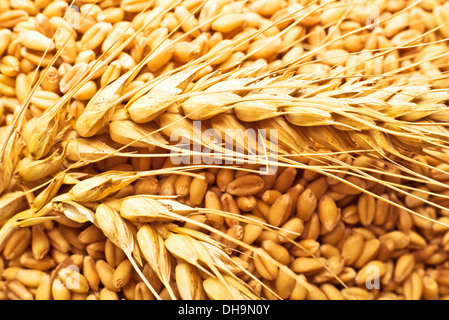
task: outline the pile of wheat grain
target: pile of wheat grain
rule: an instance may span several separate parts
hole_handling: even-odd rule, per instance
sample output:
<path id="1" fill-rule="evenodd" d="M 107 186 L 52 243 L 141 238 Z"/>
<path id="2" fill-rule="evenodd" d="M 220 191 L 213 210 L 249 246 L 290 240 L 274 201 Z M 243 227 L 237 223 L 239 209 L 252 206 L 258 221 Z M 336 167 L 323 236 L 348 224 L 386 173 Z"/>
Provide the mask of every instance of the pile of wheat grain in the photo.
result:
<path id="1" fill-rule="evenodd" d="M 343 1 L 276 0 L 82 1 L 17 0 L 0 2 L 0 299 L 127 299 L 132 300 L 155 299 L 449 299 L 449 226 L 448 79 L 449 4 L 439 0 L 406 1 L 402 0 Z"/>

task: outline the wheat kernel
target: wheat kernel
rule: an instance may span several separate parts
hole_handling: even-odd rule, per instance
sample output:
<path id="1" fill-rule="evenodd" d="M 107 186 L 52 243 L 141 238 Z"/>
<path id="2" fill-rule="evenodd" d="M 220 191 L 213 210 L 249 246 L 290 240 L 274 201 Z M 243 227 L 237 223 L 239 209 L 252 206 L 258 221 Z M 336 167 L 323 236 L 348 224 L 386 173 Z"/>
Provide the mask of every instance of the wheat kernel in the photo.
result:
<path id="1" fill-rule="evenodd" d="M 41 278 L 41 279 L 35 293 L 35 300 L 51 300 L 52 296 L 52 287 L 50 275 L 46 274 Z"/>
<path id="2" fill-rule="evenodd" d="M 123 260 L 115 269 L 113 274 L 112 281 L 114 285 L 117 289 L 120 289 L 124 287 L 129 281 L 131 277 L 132 270 L 133 270 L 131 262 L 128 260 Z"/>
<path id="3" fill-rule="evenodd" d="M 89 284 L 89 286 L 93 291 L 97 291 L 99 287 L 100 281 L 100 279 L 96 269 L 95 263 L 94 259 L 90 256 L 85 256 L 83 260 L 83 274 Z"/>
<path id="4" fill-rule="evenodd" d="M 282 266 L 279 270 L 279 272 L 275 280 L 275 284 L 274 284 L 276 291 L 276 292 L 281 298 L 286 299 L 292 294 L 295 287 L 296 281 L 296 279 L 291 275 L 291 271 L 285 266 Z"/>
<path id="5" fill-rule="evenodd" d="M 253 196 L 240 196 L 239 198 L 238 196 L 236 201 L 238 206 L 241 211 L 248 212 L 252 210 L 256 207 L 257 203 L 257 199 Z"/>
<path id="6" fill-rule="evenodd" d="M 301 235 L 301 239 L 312 239 L 317 240 L 320 234 L 320 229 L 321 229 L 319 217 L 317 213 L 314 213 L 309 220 L 304 222 L 304 224 L 303 231 Z"/>
<path id="7" fill-rule="evenodd" d="M 113 276 L 115 269 L 105 261 L 103 260 L 97 260 L 95 264 L 96 266 L 97 273 L 99 277 L 100 281 L 104 286 L 106 288 L 114 292 L 118 291 L 118 289 L 114 286 L 113 281 Z"/>
<path id="8" fill-rule="evenodd" d="M 139 282 L 135 287 L 135 292 L 134 297 L 135 295 L 135 300 L 154 300 L 154 296 L 153 295 L 143 282 Z"/>
<path id="9" fill-rule="evenodd" d="M 242 226 L 238 224 L 235 224 L 228 228 L 225 233 L 229 236 L 233 238 L 238 240 L 242 240 L 243 236 L 244 230 Z M 221 241 L 227 248 L 231 249 L 235 249 L 239 246 L 238 245 L 235 241 L 228 239 L 222 238 Z"/>
<path id="10" fill-rule="evenodd" d="M 106 22 L 99 22 L 94 25 L 85 33 L 83 35 L 80 40 L 81 48 L 84 50 L 94 50 L 101 45 L 113 28 L 111 24 Z"/>
<path id="11" fill-rule="evenodd" d="M 286 265 L 290 262 L 290 255 L 288 250 L 286 249 L 281 245 L 271 240 L 266 240 L 262 242 L 262 248 L 266 250 L 272 257 L 280 263 Z"/>
<path id="12" fill-rule="evenodd" d="M 190 186 L 189 198 L 192 205 L 197 206 L 201 204 L 202 203 L 208 187 L 208 184 L 206 180 L 196 177 L 191 181 Z"/>
<path id="13" fill-rule="evenodd" d="M 271 190 L 267 190 L 262 194 L 261 199 L 265 202 L 271 205 L 282 195 L 282 192 L 272 189 Z"/>
<path id="14" fill-rule="evenodd" d="M 404 296 L 406 300 L 416 300 L 414 301 L 421 300 L 423 293 L 423 283 L 421 277 L 417 272 L 413 272 L 404 282 L 403 286 Z"/>
<path id="15" fill-rule="evenodd" d="M 225 192 L 228 184 L 232 181 L 234 180 L 235 171 L 230 169 L 225 168 L 221 168 L 217 174 L 216 179 L 216 183 L 222 192 Z"/>
<path id="16" fill-rule="evenodd" d="M 79 233 L 78 238 L 81 243 L 88 244 L 103 240 L 106 238 L 103 232 L 98 227 L 94 225 L 89 226 Z"/>
<path id="17" fill-rule="evenodd" d="M 379 240 L 383 241 L 388 239 L 392 240 L 395 246 L 395 249 L 399 249 L 398 250 L 406 248 L 409 245 L 410 241 L 410 237 L 404 233 L 400 231 L 392 231 L 379 236 Z"/>
<path id="18" fill-rule="evenodd" d="M 90 256 L 96 260 L 106 259 L 105 258 L 105 243 L 106 242 L 103 240 L 98 241 L 89 243 L 86 247 L 86 251 L 88 254 Z"/>
<path id="19" fill-rule="evenodd" d="M 422 280 L 423 288 L 423 298 L 426 300 L 438 300 L 439 298 L 439 288 L 438 284 L 434 279 L 429 276 L 424 276 Z"/>
<path id="20" fill-rule="evenodd" d="M 415 263 L 415 259 L 414 255 L 410 254 L 403 254 L 397 259 L 394 272 L 394 281 L 397 282 L 401 282 L 405 280 L 411 273 L 414 267 Z"/>
<path id="21" fill-rule="evenodd" d="M 44 231 L 42 226 L 38 225 L 31 228 L 32 232 L 32 236 L 31 245 L 33 255 L 35 259 L 39 260 L 43 258 L 48 252 L 50 248 L 50 243 Z"/>
<path id="22" fill-rule="evenodd" d="M 112 241 L 108 239 L 106 239 L 105 244 L 105 251 L 104 249 L 105 257 L 106 261 L 113 267 L 117 267 L 125 258 L 125 254 L 124 253 L 120 248 L 115 245 L 114 245 Z"/>
<path id="23" fill-rule="evenodd" d="M 376 255 L 377 254 L 380 247 L 380 241 L 377 239 L 371 239 L 373 240 L 369 240 L 365 241 L 362 252 L 354 264 L 354 267 L 359 268 L 360 268 L 367 263 L 367 262 L 372 260 Z"/>
<path id="24" fill-rule="evenodd" d="M 327 283 L 325 283 L 320 286 L 321 291 L 324 292 L 324 293 L 329 300 L 344 300 L 344 296 L 343 295 L 333 284 Z"/>
<path id="25" fill-rule="evenodd" d="M 73 98 L 80 100 L 88 100 L 92 98 L 97 91 L 97 86 L 95 82 L 93 81 L 88 81 L 77 91 L 74 93 Z"/>
<path id="26" fill-rule="evenodd" d="M 315 195 L 317 199 L 319 199 L 324 195 L 328 188 L 327 180 L 326 177 L 320 177 L 309 183 L 308 187 Z M 345 193 L 343 192 L 337 188 L 334 189 L 337 190 L 340 192 Z"/>
<path id="27" fill-rule="evenodd" d="M 56 300 L 71 300 L 71 294 L 70 290 L 65 287 L 61 279 L 57 278 L 53 281 L 52 286 L 52 291 L 51 289 L 53 299 Z"/>
<path id="28" fill-rule="evenodd" d="M 376 211 L 375 205 L 376 203 L 375 198 L 367 194 L 361 194 L 358 200 L 357 206 L 361 224 L 364 226 L 368 226 L 369 225 L 373 222 L 375 215 L 375 209 Z"/>
<path id="29" fill-rule="evenodd" d="M 225 211 L 236 215 L 240 215 L 241 213 L 236 201 L 235 200 L 233 196 L 228 193 L 224 193 L 220 199 L 222 205 L 223 211 Z M 234 219 L 230 217 L 225 217 L 225 223 L 230 227 L 236 224 L 239 224 L 238 220 Z"/>
<path id="30" fill-rule="evenodd" d="M 219 211 L 223 211 L 223 208 L 220 200 L 218 196 L 213 192 L 209 190 L 205 193 L 205 197 L 204 204 L 205 208 Z M 224 216 L 219 214 L 213 213 L 206 213 L 206 222 L 215 228 L 219 229 L 223 224 L 225 220 Z"/>
<path id="31" fill-rule="evenodd" d="M 39 260 L 34 258 L 32 252 L 28 251 L 27 251 L 20 256 L 19 261 L 21 265 L 25 267 L 30 269 L 34 269 L 44 271 L 48 270 L 54 267 L 56 263 L 54 262 L 56 262 L 52 257 L 46 256 L 40 259 Z"/>
<path id="32" fill-rule="evenodd" d="M 371 300 L 374 298 L 373 297 L 372 293 L 368 292 L 366 289 L 357 287 L 349 287 L 341 290 L 342 295 L 344 296 L 345 300 Z"/>
<path id="33" fill-rule="evenodd" d="M 235 13 L 234 14 L 230 14 L 224 15 L 215 20 L 212 24 L 212 29 L 215 31 L 220 32 L 224 34 L 229 33 L 235 31 L 241 27 L 245 24 L 245 18 L 243 14 Z"/>
<path id="34" fill-rule="evenodd" d="M 325 265 L 323 259 L 319 259 L 306 257 L 298 257 L 291 263 L 290 267 L 294 272 L 301 273 L 308 273 L 315 272 L 322 269 Z"/>
<path id="35" fill-rule="evenodd" d="M 117 293 L 107 289 L 108 288 L 103 288 L 100 290 L 100 294 L 99 299 L 102 300 L 119 300 L 119 297 Z"/>
<path id="36" fill-rule="evenodd" d="M 88 282 L 84 276 L 80 273 L 70 268 L 62 268 L 58 273 L 58 279 L 60 279 L 66 288 L 75 293 L 87 293 L 89 290 L 89 286 Z"/>
<path id="37" fill-rule="evenodd" d="M 359 270 L 355 279 L 357 285 L 361 286 L 367 283 L 368 280 L 374 275 L 379 278 L 383 277 L 386 271 L 386 267 L 384 263 L 380 261 L 374 260 L 372 260 L 365 265 Z M 374 271 L 376 273 L 373 273 L 373 269 Z"/>
<path id="38" fill-rule="evenodd" d="M 296 205 L 297 205 L 296 210 L 297 217 L 305 221 L 309 220 L 313 213 L 314 213 L 317 206 L 317 199 L 315 193 L 309 188 L 308 188 L 303 191 L 298 198 Z"/>
<path id="39" fill-rule="evenodd" d="M 16 280 L 7 280 L 6 283 L 5 287 L 6 291 L 6 296 L 10 298 L 12 300 L 32 300 L 34 299 L 33 295 L 23 284 Z"/>
<path id="40" fill-rule="evenodd" d="M 195 59 L 198 58 L 200 52 L 200 48 L 196 45 L 190 42 L 184 41 L 179 41 L 174 44 L 173 49 L 173 60 L 177 62 L 184 63 L 186 63 Z"/>
<path id="41" fill-rule="evenodd" d="M 332 231 L 337 225 L 340 221 L 340 214 L 336 204 L 334 200 L 328 196 L 323 195 L 317 205 L 318 215 L 320 219 L 321 225 L 324 229 L 328 231 Z"/>
<path id="42" fill-rule="evenodd" d="M 29 49 L 40 51 L 44 51 L 46 50 L 50 51 L 54 49 L 55 47 L 53 41 L 42 34 L 40 32 L 32 30 L 25 30 L 19 33 L 19 40 L 21 44 L 25 47 Z"/>
<path id="43" fill-rule="evenodd" d="M 7 260 L 11 260 L 21 255 L 26 250 L 30 243 L 31 239 L 31 230 L 28 228 L 24 228 L 16 231 L 8 240 L 5 245 L 3 249 L 3 255 Z"/>
<path id="44" fill-rule="evenodd" d="M 15 279 L 19 281 L 24 285 L 29 288 L 37 288 L 39 284 L 42 280 L 45 274 L 44 272 L 39 270 L 23 269 L 18 269 L 15 275 Z M 7 268 L 3 271 L 6 272 Z"/>
<path id="45" fill-rule="evenodd" d="M 132 280 L 130 280 L 122 289 L 123 294 L 126 300 L 135 300 L 135 292 L 136 282 Z"/>
<path id="46" fill-rule="evenodd" d="M 344 262 L 343 258 L 339 255 L 335 255 L 327 258 L 327 267 L 326 269 L 321 271 L 317 274 L 313 276 L 313 282 L 317 284 L 319 284 L 327 282 L 336 278 L 343 270 L 345 266 L 344 267 Z"/>
<path id="47" fill-rule="evenodd" d="M 291 212 L 292 200 L 289 194 L 284 194 L 277 199 L 270 208 L 268 215 L 268 222 L 272 225 L 279 226 L 286 222 Z"/>
<path id="48" fill-rule="evenodd" d="M 254 252 L 254 261 L 257 272 L 265 279 L 270 281 L 276 279 L 278 272 L 278 267 L 270 260 L 270 256 L 265 250 L 261 248 L 257 248 Z"/>
<path id="49" fill-rule="evenodd" d="M 306 300 L 328 300 L 327 297 L 323 291 L 317 286 L 313 284 L 309 284 L 308 287 L 307 293 Z"/>

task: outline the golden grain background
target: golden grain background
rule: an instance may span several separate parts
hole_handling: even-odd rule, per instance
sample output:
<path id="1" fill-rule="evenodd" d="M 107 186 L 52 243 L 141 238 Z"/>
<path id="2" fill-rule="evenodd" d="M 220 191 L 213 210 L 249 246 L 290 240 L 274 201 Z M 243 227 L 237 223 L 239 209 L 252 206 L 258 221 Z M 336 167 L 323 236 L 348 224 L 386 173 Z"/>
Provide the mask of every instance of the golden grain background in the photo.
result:
<path id="1" fill-rule="evenodd" d="M 246 0 L 73 0 L 1 0 L 0 13 L 0 300 L 142 300 L 165 299 L 204 300 L 379 300 L 443 300 L 449 298 L 449 140 L 448 136 L 449 66 L 449 3 L 441 0 Z"/>

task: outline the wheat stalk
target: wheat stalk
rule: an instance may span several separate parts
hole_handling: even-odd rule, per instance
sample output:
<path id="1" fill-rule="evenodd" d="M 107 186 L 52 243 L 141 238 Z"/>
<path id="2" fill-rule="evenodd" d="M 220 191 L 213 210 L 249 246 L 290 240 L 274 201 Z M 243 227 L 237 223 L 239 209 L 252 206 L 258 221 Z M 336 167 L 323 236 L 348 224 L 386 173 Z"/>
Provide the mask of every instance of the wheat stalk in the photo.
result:
<path id="1" fill-rule="evenodd" d="M 64 41 L 59 43 L 56 34 L 42 35 L 43 29 L 35 31 L 49 45 L 37 46 L 29 41 L 30 33 L 25 32 L 21 40 L 27 51 L 43 51 L 37 70 L 43 69 L 39 77 L 34 74 L 30 82 L 34 84 L 6 126 L 1 152 L 0 247 L 4 247 L 16 230 L 58 219 L 50 214 L 53 208 L 78 224 L 93 223 L 118 247 L 122 249 L 152 295 L 157 298 L 277 298 L 327 296 L 317 287 L 297 274 L 316 272 L 314 279 L 336 279 L 346 296 L 366 294 L 346 286 L 342 263 L 328 255 L 324 261 L 297 241 L 303 233 L 313 238 L 319 221 L 329 229 L 322 236 L 345 230 L 341 211 L 326 210 L 307 221 L 306 229 L 290 216 L 300 192 L 281 185 L 293 186 L 287 173 L 308 172 L 309 177 L 300 181 L 323 199 L 326 188 L 336 202 L 363 194 L 388 205 L 400 218 L 399 229 L 411 231 L 410 220 L 420 219 L 434 223 L 445 230 L 449 221 L 407 205 L 415 201 L 441 213 L 447 210 L 447 85 L 443 62 L 447 52 L 428 53 L 419 59 L 425 49 L 440 45 L 447 37 L 446 5 L 437 6 L 431 13 L 421 8 L 419 2 L 406 3 L 402 8 L 380 17 L 377 23 L 385 32 L 371 32 L 372 25 L 346 24 L 351 14 L 364 23 L 370 18 L 361 5 L 334 1 L 319 5 L 314 1 L 303 4 L 270 1 L 232 2 L 208 0 L 203 2 L 177 1 L 168 4 L 140 1 L 137 10 L 125 1 L 119 11 L 132 12 L 133 20 L 122 29 L 108 22 L 92 23 L 92 17 L 103 9 L 94 5 L 79 14 L 84 23 L 98 27 L 98 33 L 84 31 L 80 43 L 85 51 L 100 48 L 95 37 L 103 36 L 103 46 L 93 60 L 77 66 L 86 71 L 61 93 L 60 99 L 44 110 L 36 110 L 37 101 L 46 106 L 48 95 L 38 96 L 46 75 L 59 58 L 69 59 L 66 54 L 77 36 L 76 29 L 55 18 L 53 29 L 69 28 Z M 264 222 L 240 213 L 239 203 L 226 197 L 221 202 L 226 208 L 197 208 L 188 201 L 202 203 L 206 190 L 213 185 L 221 166 L 206 163 L 212 154 L 241 176 L 227 182 L 224 192 L 251 206 Z M 290 249 L 296 247 L 308 252 L 314 263 L 298 258 L 287 267 L 276 259 L 268 245 L 275 235 Z M 281 173 L 275 177 L 281 200 L 269 211 L 266 203 L 251 199 L 276 186 L 257 175 L 259 167 L 279 168 Z M 138 184 L 155 177 L 165 184 L 161 198 L 132 195 Z M 243 226 L 252 225 L 267 247 L 260 248 L 241 241 Z M 400 33 L 408 27 L 399 23 L 412 14 L 438 22 L 422 28 L 415 24 L 409 33 Z M 106 68 L 116 62 L 121 71 L 96 90 L 91 87 Z M 230 134 L 230 130 L 275 130 L 279 141 L 271 143 L 272 136 Z M 349 50 L 364 37 L 372 37 L 381 45 L 361 52 Z M 162 292 L 142 273 L 143 261 L 147 262 L 166 289 Z M 199 164 L 180 166 L 173 164 L 169 153 L 180 153 L 184 158 L 201 159 Z M 368 225 L 373 218 L 371 208 L 363 205 L 359 196 L 360 223 Z M 239 37 L 222 39 L 243 26 L 243 15 L 247 15 L 247 23 L 257 25 Z M 171 193 L 179 176 L 191 199 Z M 250 256 L 256 277 L 233 259 Z M 145 49 L 137 47 L 137 39 L 149 36 L 156 41 Z M 175 144 L 172 135 L 182 128 L 182 145 Z M 227 30 L 209 38 L 199 36 L 209 30 Z M 174 18 L 179 23 L 166 30 L 156 27 L 162 20 L 168 27 Z M 113 28 L 122 35 L 105 44 Z M 208 234 L 178 228 L 185 223 Z M 215 229 L 207 217 L 222 217 Z M 81 102 L 81 110 L 71 109 L 73 99 Z M 188 290 L 178 290 L 173 280 L 187 285 Z M 208 129 L 213 129 L 219 143 L 211 141 Z M 234 150 L 221 142 L 229 140 L 240 149 Z M 3 90 L 8 90 L 7 81 L 1 83 Z M 353 165 L 362 156 L 367 161 Z M 342 35 L 342 27 L 353 28 Z M 171 278 L 172 269 L 176 269 L 176 279 Z M 80 92 L 89 98 L 78 100 Z M 344 162 L 339 155 L 348 155 Z"/>

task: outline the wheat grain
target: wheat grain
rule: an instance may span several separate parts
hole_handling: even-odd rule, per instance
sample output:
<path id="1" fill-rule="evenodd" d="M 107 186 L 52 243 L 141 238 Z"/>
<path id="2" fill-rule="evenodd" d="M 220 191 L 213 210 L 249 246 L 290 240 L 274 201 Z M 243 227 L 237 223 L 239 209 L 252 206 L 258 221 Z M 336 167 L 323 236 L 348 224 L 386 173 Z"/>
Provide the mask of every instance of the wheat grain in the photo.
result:
<path id="1" fill-rule="evenodd" d="M 438 300 L 439 296 L 439 290 L 437 282 L 429 276 L 424 276 L 422 280 L 423 286 L 423 296 L 425 300 Z"/>
<path id="2" fill-rule="evenodd" d="M 414 266 L 414 256 L 410 254 L 404 254 L 399 257 L 396 262 L 394 274 L 394 280 L 397 282 L 401 282 L 410 275 L 411 272 Z"/>
<path id="3" fill-rule="evenodd" d="M 147 13 L 137 14 L 149 6 L 145 1 L 128 1 L 119 8 L 115 4 L 83 5 L 77 17 L 84 19 L 78 34 L 61 18 L 69 5 L 59 0 L 45 7 L 36 27 L 24 20 L 39 13 L 24 2 L 4 16 L 13 19 L 0 22 L 21 32 L 35 29 L 56 45 L 21 50 L 5 28 L 3 51 L 12 58 L 21 53 L 20 70 L 28 76 L 17 74 L 15 60 L 10 58 L 1 69 L 3 94 L 18 96 L 19 103 L 33 104 L 17 118 L 15 107 L 6 106 L 5 123 L 17 125 L 33 116 L 39 116 L 34 132 L 27 135 L 26 151 L 35 164 L 44 163 L 44 170 L 29 167 L 32 178 L 19 177 L 27 183 L 27 193 L 11 197 L 33 199 L 33 210 L 43 216 L 43 209 L 66 185 L 76 184 L 70 193 L 71 197 L 54 201 L 52 205 L 77 224 L 95 221 L 96 200 L 110 204 L 126 220 L 162 227 L 159 223 L 196 217 L 215 217 L 185 222 L 203 232 L 216 220 L 223 235 L 213 236 L 234 249 L 238 240 L 229 236 L 243 227 L 242 242 L 258 246 L 276 243 L 303 258 L 318 251 L 325 254 L 335 278 L 347 282 L 355 278 L 356 271 L 374 259 L 385 261 L 399 256 L 402 250 L 408 250 L 431 267 L 444 259 L 445 254 L 431 245 L 448 224 L 440 215 L 447 203 L 444 182 L 447 178 L 435 158 L 418 159 L 403 151 L 408 149 L 431 155 L 434 148 L 446 147 L 444 123 L 434 124 L 444 120 L 444 95 L 419 99 L 417 94 L 429 92 L 429 87 L 416 85 L 400 75 L 419 75 L 417 70 L 443 78 L 440 68 L 445 65 L 445 50 L 434 30 L 440 29 L 444 37 L 446 19 L 440 6 L 430 13 L 414 5 L 392 3 L 381 7 L 383 14 L 378 22 L 387 30 L 384 36 L 368 31 L 367 12 L 357 4 L 338 6 L 327 4 L 303 7 L 274 1 L 259 0 L 250 4 L 215 1 L 157 4 Z M 217 176 L 202 182 L 202 188 L 176 188 L 176 181 L 190 180 L 188 175 L 148 178 L 143 174 L 112 173 L 95 177 L 97 170 L 149 171 L 153 168 L 175 168 L 169 160 L 150 158 L 155 151 L 151 133 L 159 130 L 165 139 L 173 133 L 175 123 L 193 132 L 193 121 L 211 119 L 210 125 L 225 137 L 225 129 L 256 127 L 279 130 L 281 174 L 261 177 L 260 189 L 235 191 L 235 181 L 251 178 L 258 167 L 244 167 L 238 172 L 221 168 Z M 330 287 L 313 287 L 305 290 L 286 276 L 288 286 L 275 281 L 251 282 L 260 294 L 275 298 L 272 290 L 282 292 L 282 298 L 375 297 L 353 287 L 338 294 Z M 183 204 L 207 207 L 205 213 L 197 214 L 193 208 L 181 209 L 171 201 L 169 207 L 155 199 L 148 214 L 137 207 L 141 199 L 133 197 L 115 203 L 111 196 L 119 199 L 132 193 L 195 196 L 191 199 L 179 199 Z M 110 240 L 92 242 L 84 249 L 72 238 L 74 230 L 61 226 L 67 233 L 71 251 L 84 250 L 113 265 L 117 263 Z M 59 65 L 56 56 L 67 62 L 58 69 L 59 76 L 68 78 L 73 64 L 85 63 L 89 67 L 64 92 L 47 78 L 52 64 Z M 18 160 L 24 158 L 20 151 L 16 159 L 3 156 L 4 171 L 1 190 L 6 189 Z M 354 150 L 380 161 L 375 164 L 351 164 L 349 152 L 346 158 L 332 153 Z M 219 282 L 203 281 L 209 297 L 215 297 L 214 288 L 225 286 L 232 297 L 239 297 L 224 278 Z M 327 210 L 315 213 L 317 202 L 325 198 L 336 203 L 338 213 L 327 220 Z M 8 221 L 2 229 L 2 237 L 22 223 L 37 223 L 41 220 L 25 216 Z M 13 77 L 22 80 L 25 86 L 42 84 L 44 91 L 36 91 L 32 96 L 17 92 Z M 282 214 L 270 215 L 269 207 L 282 197 L 291 199 L 292 205 Z M 351 230 L 362 238 L 363 250 L 352 257 L 348 249 Z M 64 147 L 64 169 L 57 162 L 49 171 L 45 161 L 52 159 L 61 141 Z M 57 262 L 63 260 L 68 250 L 53 240 L 52 254 Z M 349 258 L 344 269 L 331 255 L 330 244 Z M 150 80 L 141 92 L 137 72 L 141 67 L 155 73 L 144 77 Z M 9 205 L 6 197 L 2 222 L 21 209 Z M 408 297 L 415 297 L 415 283 L 411 278 L 403 284 Z M 330 270 L 321 270 L 313 281 L 332 281 Z M 413 24 L 408 31 L 406 22 L 415 15 L 423 18 L 428 25 Z M 41 178 L 57 180 L 37 195 Z M 149 289 L 140 283 L 135 295 L 150 298 Z M 255 142 L 233 136 L 233 142 L 248 148 Z M 165 278 L 163 297 L 176 296 Z M 116 22 L 130 12 L 137 13 L 135 21 Z M 309 70 L 325 70 L 320 79 L 306 74 Z M 67 115 L 64 105 L 71 97 L 77 100 Z M 206 63 L 191 68 L 178 74 L 177 66 L 193 66 L 198 61 Z M 428 182 L 426 190 L 403 182 Z M 151 33 L 152 43 L 144 44 L 143 29 Z M 267 260 L 258 268 L 269 278 L 266 268 L 273 261 Z M 102 227 L 109 231 L 124 223 L 116 221 Z M 60 170 L 68 170 L 64 178 L 48 177 Z M 43 69 L 39 81 L 31 72 L 37 66 Z M 311 241 L 303 252 L 293 243 Z M 153 118 L 159 127 L 142 130 Z M 365 76 L 395 75 L 372 81 Z M 280 229 L 263 230 L 266 223 L 274 224 Z M 221 97 L 218 107 L 210 101 L 209 97 Z M 76 121 L 75 130 L 66 118 L 68 114 Z M 43 56 L 34 49 L 55 50 Z M 405 196 L 405 200 L 388 191 L 387 187 Z M 300 76 L 282 83 L 291 75 L 288 70 Z M 214 206 L 207 200 L 213 193 L 216 197 Z M 413 230 L 414 226 L 424 229 L 421 235 Z M 59 103 L 50 92 L 63 97 Z M 144 149 L 134 154 L 133 145 Z M 167 29 L 157 29 L 163 20 Z M 374 67 L 383 61 L 388 67 Z M 217 31 L 210 37 L 202 32 Z M 444 90 L 444 79 L 440 79 L 438 83 Z M 67 140 L 71 130 L 76 138 Z M 77 138 L 75 131 L 89 140 Z M 116 126 L 128 121 L 131 126 Z M 95 87 L 102 88 L 94 97 Z M 362 49 L 378 51 L 359 53 Z M 428 21 L 433 14 L 437 22 Z M 222 24 L 229 18 L 233 24 Z M 134 246 L 133 255 L 140 255 Z M 150 101 L 152 108 L 144 107 Z"/>
<path id="4" fill-rule="evenodd" d="M 175 271 L 175 275 L 176 281 L 180 295 L 183 300 L 204 300 L 205 294 L 202 284 L 201 278 L 197 270 L 191 265 L 185 262 L 181 262 L 176 265 Z"/>
<path id="5" fill-rule="evenodd" d="M 414 272 L 405 280 L 403 288 L 404 288 L 404 298 L 407 300 L 421 300 L 421 299 L 423 292 L 423 285 L 421 276 L 416 272 Z"/>

